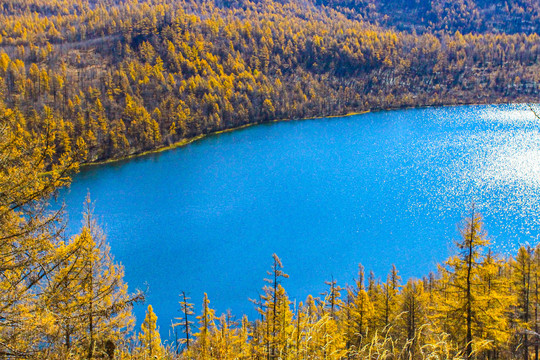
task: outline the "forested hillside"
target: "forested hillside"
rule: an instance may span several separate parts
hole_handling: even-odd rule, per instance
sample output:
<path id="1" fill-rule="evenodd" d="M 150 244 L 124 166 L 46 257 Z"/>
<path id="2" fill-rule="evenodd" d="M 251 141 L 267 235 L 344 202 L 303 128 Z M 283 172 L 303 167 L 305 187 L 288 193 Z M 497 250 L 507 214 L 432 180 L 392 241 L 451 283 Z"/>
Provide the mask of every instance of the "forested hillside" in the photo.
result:
<path id="1" fill-rule="evenodd" d="M 269 0 L 254 2 L 105 1 L 1 0 L 0 5 L 0 107 L 15 110 L 28 134 L 40 134 L 47 126 L 55 135 L 52 158 L 57 159 L 81 146 L 88 151 L 87 162 L 119 157 L 152 149 L 211 132 L 272 120 L 334 115 L 371 110 L 413 106 L 536 100 L 538 93 L 538 58 L 540 39 L 536 33 L 501 34 L 488 31 L 466 34 L 450 31 L 416 33 L 396 30 L 407 26 L 391 26 L 378 20 L 380 15 L 358 17 L 334 3 L 327 7 L 305 1 L 275 2 Z M 363 7 L 373 8 L 373 4 L 363 3 L 350 6 L 360 14 Z M 381 2 L 379 7 L 406 10 L 389 2 Z M 535 4 L 525 8 L 533 17 Z M 512 22 L 504 22 L 512 33 Z M 457 26 L 466 33 L 469 28 Z"/>
<path id="2" fill-rule="evenodd" d="M 518 0 L 412 0 L 316 0 L 316 4 L 323 4 L 339 10 L 352 18 L 361 19 L 402 30 L 421 32 L 436 32 L 440 31 L 470 33 L 488 32 L 495 33 L 537 33 L 540 29 L 540 4 L 534 1 Z"/>

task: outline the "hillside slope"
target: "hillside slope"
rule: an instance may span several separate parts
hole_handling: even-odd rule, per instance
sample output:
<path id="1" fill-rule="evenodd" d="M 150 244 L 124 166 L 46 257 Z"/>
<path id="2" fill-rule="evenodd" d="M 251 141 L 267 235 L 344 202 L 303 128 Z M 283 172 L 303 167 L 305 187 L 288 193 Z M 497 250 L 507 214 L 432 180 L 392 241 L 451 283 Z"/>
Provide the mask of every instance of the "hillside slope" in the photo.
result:
<path id="1" fill-rule="evenodd" d="M 540 40 L 537 34 L 493 34 L 489 32 L 463 35 L 459 32 L 417 33 L 390 29 L 408 26 L 398 20 L 391 28 L 376 24 L 382 12 L 367 21 L 358 20 L 360 5 L 346 13 L 338 3 L 328 7 L 300 1 L 283 3 L 270 1 L 244 2 L 108 1 L 79 1 L 33 0 L 22 3 L 11 0 L 1 0 L 0 5 L 0 91 L 3 101 L 0 107 L 13 109 L 27 132 L 37 135 L 51 129 L 55 134 L 55 150 L 50 157 L 51 163 L 78 147 L 88 150 L 87 161 L 110 159 L 153 149 L 202 134 L 271 120 L 333 115 L 370 110 L 415 106 L 536 100 L 538 93 L 538 56 Z M 397 17 L 399 7 L 389 2 L 376 3 L 381 10 L 393 8 Z"/>

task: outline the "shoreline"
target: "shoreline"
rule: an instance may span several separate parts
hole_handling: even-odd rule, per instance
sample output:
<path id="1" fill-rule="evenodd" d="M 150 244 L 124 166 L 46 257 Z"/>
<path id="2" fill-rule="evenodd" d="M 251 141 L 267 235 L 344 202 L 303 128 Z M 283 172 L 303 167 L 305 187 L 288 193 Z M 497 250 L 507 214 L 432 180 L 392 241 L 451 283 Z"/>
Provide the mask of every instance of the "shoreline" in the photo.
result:
<path id="1" fill-rule="evenodd" d="M 389 111 L 417 109 L 438 108 L 458 106 L 478 106 L 501 105 L 505 104 L 510 105 L 521 105 L 532 104 L 529 102 L 495 102 L 488 103 L 477 103 L 457 104 L 435 105 L 410 106 L 382 109 L 374 109 L 358 112 L 352 112 L 341 115 L 335 115 L 294 119 L 277 119 L 264 122 L 256 122 L 239 126 L 198 135 L 194 137 L 181 140 L 171 144 L 162 146 L 157 148 L 127 155 L 121 157 L 92 162 L 88 162 L 79 164 L 79 172 L 84 168 L 109 164 L 130 160 L 136 158 L 142 157 L 167 151 L 186 146 L 197 141 L 208 137 L 239 130 L 254 126 L 282 122 L 299 121 L 325 119 L 348 117 L 378 112 Z"/>
<path id="2" fill-rule="evenodd" d="M 136 158 L 167 151 L 186 146 L 197 141 L 208 137 L 239 130 L 254 126 L 273 123 L 295 121 L 311 120 L 331 118 L 347 117 L 366 114 L 371 112 L 382 111 L 387 111 L 387 109 L 383 110 L 374 110 L 376 111 L 369 110 L 361 112 L 353 112 L 342 115 L 336 115 L 295 119 L 277 119 L 266 122 L 256 122 L 239 126 L 203 134 L 176 142 L 169 145 L 158 147 L 158 148 L 128 155 L 117 158 L 108 159 L 100 161 L 81 163 L 78 170 L 88 167 L 103 165 L 129 160 Z"/>

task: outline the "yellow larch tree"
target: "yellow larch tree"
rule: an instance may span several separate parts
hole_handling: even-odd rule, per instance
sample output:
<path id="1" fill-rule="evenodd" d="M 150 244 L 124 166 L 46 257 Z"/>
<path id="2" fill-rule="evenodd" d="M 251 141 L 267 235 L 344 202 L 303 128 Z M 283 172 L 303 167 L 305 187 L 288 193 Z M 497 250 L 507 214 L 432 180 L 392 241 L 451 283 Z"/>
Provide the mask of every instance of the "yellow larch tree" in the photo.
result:
<path id="1" fill-rule="evenodd" d="M 49 310 L 42 306 L 40 289 L 47 278 L 63 260 L 62 255 L 58 250 L 61 244 L 58 225 L 61 218 L 61 211 L 47 211 L 47 200 L 57 188 L 68 183 L 70 172 L 75 170 L 84 153 L 67 153 L 53 163 L 49 162 L 54 152 L 53 146 L 54 138 L 49 123 L 44 123 L 40 132 L 32 134 L 24 130 L 26 120 L 21 113 L 7 109 L 0 102 L 0 354 L 7 357 L 28 357 L 46 350 L 42 343 L 44 334 L 49 333 L 54 324 L 54 318 Z"/>
<path id="2" fill-rule="evenodd" d="M 459 254 L 450 258 L 440 270 L 442 274 L 441 283 L 441 291 L 436 302 L 437 310 L 436 319 L 447 329 L 453 340 L 460 345 L 460 351 L 465 358 L 470 359 L 479 354 L 490 350 L 494 344 L 503 343 L 507 340 L 507 335 L 496 329 L 507 329 L 505 308 L 509 305 L 504 301 L 492 300 L 501 289 L 496 287 L 492 287 L 486 290 L 484 282 L 486 275 L 493 272 L 493 267 L 487 260 L 485 248 L 489 243 L 483 224 L 481 215 L 475 212 L 473 207 L 472 214 L 460 229 L 462 240 L 457 243 Z M 494 331 L 487 332 L 488 327 Z"/>
<path id="3" fill-rule="evenodd" d="M 141 353 L 144 354 L 144 359 L 151 359 L 160 358 L 164 351 L 161 341 L 161 338 L 159 333 L 159 329 L 157 325 L 157 317 L 153 310 L 152 305 L 148 305 L 145 318 L 141 326 L 141 331 L 139 334 L 139 339 L 141 346 Z"/>
<path id="4" fill-rule="evenodd" d="M 43 301 L 47 308 L 51 310 L 55 317 L 58 329 L 56 330 L 58 341 L 62 343 L 62 349 L 68 354 L 76 354 L 90 359 L 107 355 L 112 356 L 119 343 L 133 329 L 134 319 L 131 311 L 134 304 L 145 299 L 140 291 L 133 294 L 128 293 L 127 285 L 123 280 L 124 275 L 122 266 L 114 262 L 104 235 L 93 216 L 92 204 L 88 195 L 85 205 L 84 222 L 80 233 L 72 238 L 70 242 L 59 249 L 64 260 L 58 265 L 43 291 Z"/>
<path id="5" fill-rule="evenodd" d="M 197 339 L 195 346 L 200 359 L 206 359 L 211 357 L 212 342 L 215 330 L 215 311 L 209 307 L 210 301 L 206 292 L 204 296 L 202 307 L 202 311 L 201 315 L 197 316 L 199 323 L 199 331 L 196 335 Z"/>

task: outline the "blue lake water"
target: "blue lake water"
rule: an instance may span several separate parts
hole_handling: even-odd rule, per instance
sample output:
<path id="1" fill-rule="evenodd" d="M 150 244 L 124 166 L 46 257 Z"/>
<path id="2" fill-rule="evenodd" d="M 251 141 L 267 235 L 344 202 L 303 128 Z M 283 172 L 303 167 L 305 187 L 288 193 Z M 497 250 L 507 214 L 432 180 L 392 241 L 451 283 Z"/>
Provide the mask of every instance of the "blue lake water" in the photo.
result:
<path id="1" fill-rule="evenodd" d="M 459 238 L 457 224 L 468 214 L 472 201 L 484 215 L 486 227 L 495 249 L 501 253 L 511 253 L 521 243 L 536 244 L 540 233 L 540 121 L 523 105 L 432 108 L 371 113 L 349 117 L 275 123 L 212 136 L 184 147 L 127 161 L 85 168 L 75 176 L 71 187 L 61 192 L 69 213 L 69 227 L 73 233 L 80 227 L 82 205 L 88 190 L 95 203 L 95 213 L 107 234 L 115 259 L 123 264 L 130 289 L 149 287 L 148 300 L 155 309 L 163 338 L 167 336 L 172 317 L 178 316 L 178 294 L 183 290 L 190 294 L 198 312 L 205 291 L 218 314 L 230 309 L 236 314 L 256 314 L 247 298 L 256 298 L 272 262 L 272 252 L 279 255 L 290 278 L 282 282 L 292 300 L 302 301 L 309 293 L 317 295 L 325 290 L 324 281 L 334 277 L 341 285 L 352 284 L 360 262 L 383 280 L 394 262 L 403 278 L 424 276 L 454 251 L 453 242 Z M 136 309 L 139 324 L 144 315 L 145 305 Z"/>

